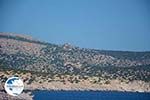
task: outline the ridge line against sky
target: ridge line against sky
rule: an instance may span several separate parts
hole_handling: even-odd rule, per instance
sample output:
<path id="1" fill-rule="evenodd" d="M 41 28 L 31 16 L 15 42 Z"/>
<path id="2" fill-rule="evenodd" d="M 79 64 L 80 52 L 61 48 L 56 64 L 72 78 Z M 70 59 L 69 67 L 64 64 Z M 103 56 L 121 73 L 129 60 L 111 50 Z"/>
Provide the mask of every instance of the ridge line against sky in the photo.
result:
<path id="1" fill-rule="evenodd" d="M 31 36 L 38 39 L 51 43 L 60 44 L 69 43 L 73 45 L 78 46 L 82 48 L 87 48 L 107 50 L 135 51 L 150 51 L 150 0 L 74 0 L 56 0 L 54 1 L 46 0 L 0 0 L 0 31 L 2 32 L 23 33 Z"/>

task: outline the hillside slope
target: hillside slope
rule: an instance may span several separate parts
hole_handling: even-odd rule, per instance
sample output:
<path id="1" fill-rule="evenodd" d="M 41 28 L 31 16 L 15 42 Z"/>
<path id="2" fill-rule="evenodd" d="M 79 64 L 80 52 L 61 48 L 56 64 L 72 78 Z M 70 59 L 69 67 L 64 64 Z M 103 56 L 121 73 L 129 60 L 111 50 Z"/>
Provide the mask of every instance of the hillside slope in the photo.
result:
<path id="1" fill-rule="evenodd" d="M 47 74 L 46 75 L 54 78 L 59 77 L 59 81 L 63 82 L 63 84 L 66 80 L 72 83 L 77 83 L 81 81 L 82 80 L 88 80 L 94 84 L 101 83 L 101 81 L 106 81 L 103 83 L 110 84 L 112 80 L 118 80 L 126 82 L 126 83 L 136 81 L 140 81 L 148 83 L 150 82 L 150 52 L 138 52 L 120 51 L 98 50 L 81 48 L 73 46 L 69 44 L 59 45 L 51 44 L 46 42 L 42 42 L 38 40 L 36 40 L 29 36 L 20 35 L 7 33 L 0 33 L 0 67 L 2 72 L 6 71 L 7 69 L 10 70 L 27 71 L 31 73 L 35 73 L 43 75 Z M 45 79 L 49 79 L 47 78 L 45 77 Z M 65 76 L 63 77 L 60 76 Z"/>

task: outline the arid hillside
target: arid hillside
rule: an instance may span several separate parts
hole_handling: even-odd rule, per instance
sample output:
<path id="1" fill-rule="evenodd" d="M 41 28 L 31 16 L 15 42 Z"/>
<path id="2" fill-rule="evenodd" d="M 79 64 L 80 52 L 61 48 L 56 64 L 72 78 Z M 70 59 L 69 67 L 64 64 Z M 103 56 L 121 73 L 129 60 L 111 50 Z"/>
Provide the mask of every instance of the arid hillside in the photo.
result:
<path id="1" fill-rule="evenodd" d="M 49 81 L 46 84 L 54 82 L 60 82 L 65 85 L 66 83 L 69 87 L 68 82 L 72 84 L 81 84 L 78 88 L 82 87 L 83 82 L 85 84 L 89 82 L 89 84 L 97 84 L 96 88 L 100 88 L 102 84 L 114 84 L 114 79 L 120 82 L 124 82 L 126 84 L 131 84 L 135 82 L 139 83 L 148 84 L 150 83 L 150 52 L 140 52 L 120 51 L 98 50 L 91 49 L 87 49 L 73 46 L 67 43 L 63 45 L 52 44 L 34 39 L 32 37 L 28 36 L 14 34 L 6 33 L 0 33 L 0 60 L 1 78 L 3 83 L 7 78 L 7 71 L 11 71 L 15 73 L 19 72 L 20 73 L 34 73 L 28 79 L 24 78 L 28 85 L 33 83 L 31 82 L 37 82 L 41 77 L 41 81 L 38 81 L 39 84 L 45 84 L 42 82 Z M 143 90 L 148 92 L 150 86 L 146 85 Z M 74 85 L 70 85 L 70 89 L 75 87 Z M 121 85 L 123 83 L 117 83 Z M 60 89 L 64 89 L 61 86 Z M 124 86 L 124 90 L 126 90 Z"/>

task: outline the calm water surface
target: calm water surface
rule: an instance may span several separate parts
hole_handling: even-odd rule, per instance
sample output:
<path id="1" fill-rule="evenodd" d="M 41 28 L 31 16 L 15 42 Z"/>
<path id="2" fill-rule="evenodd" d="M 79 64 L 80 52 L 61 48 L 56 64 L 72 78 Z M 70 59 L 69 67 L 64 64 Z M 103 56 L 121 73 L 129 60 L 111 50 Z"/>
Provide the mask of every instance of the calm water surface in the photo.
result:
<path id="1" fill-rule="evenodd" d="M 39 90 L 41 91 L 35 91 L 33 92 L 34 98 L 34 100 L 150 100 L 150 93 L 139 93 L 125 92 L 105 91 L 51 91 L 41 90 L 43 91 Z"/>

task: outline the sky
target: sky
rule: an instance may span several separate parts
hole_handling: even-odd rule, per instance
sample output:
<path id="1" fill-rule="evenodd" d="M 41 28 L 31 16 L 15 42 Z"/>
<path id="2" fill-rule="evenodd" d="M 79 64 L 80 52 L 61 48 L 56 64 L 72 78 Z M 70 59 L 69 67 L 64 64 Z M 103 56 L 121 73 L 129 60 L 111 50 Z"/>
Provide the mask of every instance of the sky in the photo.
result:
<path id="1" fill-rule="evenodd" d="M 51 43 L 60 44 L 69 43 L 75 46 L 83 48 L 90 48 L 104 50 L 111 50 L 134 51 L 150 51 L 150 0 L 0 0 L 0 32 L 10 32 L 20 34 L 26 34 L 38 39 L 44 41 Z"/>

